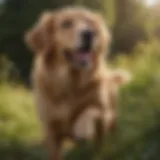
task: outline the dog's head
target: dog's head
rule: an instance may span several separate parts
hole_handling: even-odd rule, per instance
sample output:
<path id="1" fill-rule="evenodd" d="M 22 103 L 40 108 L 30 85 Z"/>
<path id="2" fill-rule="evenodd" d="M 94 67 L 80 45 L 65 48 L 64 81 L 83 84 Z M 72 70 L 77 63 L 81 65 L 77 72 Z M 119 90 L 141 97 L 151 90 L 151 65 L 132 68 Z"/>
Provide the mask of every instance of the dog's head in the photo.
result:
<path id="1" fill-rule="evenodd" d="M 80 68 L 87 68 L 95 65 L 99 60 L 105 53 L 110 40 L 110 36 L 102 17 L 98 14 L 83 8 L 68 8 L 70 7 L 53 12 L 49 12 L 43 13 L 38 22 L 26 35 L 26 39 L 31 48 L 35 53 L 47 55 L 49 54 L 53 56 L 48 56 L 60 60 L 73 67 Z"/>

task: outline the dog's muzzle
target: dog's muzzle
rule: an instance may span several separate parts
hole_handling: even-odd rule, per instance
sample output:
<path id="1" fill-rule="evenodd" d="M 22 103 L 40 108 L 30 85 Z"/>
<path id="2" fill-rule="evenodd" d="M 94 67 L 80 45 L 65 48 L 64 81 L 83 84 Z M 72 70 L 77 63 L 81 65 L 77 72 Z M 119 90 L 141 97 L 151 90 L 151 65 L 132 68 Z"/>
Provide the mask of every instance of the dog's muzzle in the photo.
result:
<path id="1" fill-rule="evenodd" d="M 80 51 L 80 53 L 84 54 L 90 52 L 92 50 L 93 40 L 93 35 L 94 37 L 93 31 L 92 31 L 88 29 L 83 31 L 82 31 L 80 35 L 81 45 L 79 49 Z"/>
<path id="2" fill-rule="evenodd" d="M 82 31 L 81 31 L 79 35 L 79 38 L 80 42 L 76 48 L 75 51 L 66 51 L 65 54 L 67 59 L 74 64 L 74 66 L 81 68 L 85 68 L 90 66 L 91 65 L 93 50 L 94 33 L 92 30 L 87 29 Z"/>

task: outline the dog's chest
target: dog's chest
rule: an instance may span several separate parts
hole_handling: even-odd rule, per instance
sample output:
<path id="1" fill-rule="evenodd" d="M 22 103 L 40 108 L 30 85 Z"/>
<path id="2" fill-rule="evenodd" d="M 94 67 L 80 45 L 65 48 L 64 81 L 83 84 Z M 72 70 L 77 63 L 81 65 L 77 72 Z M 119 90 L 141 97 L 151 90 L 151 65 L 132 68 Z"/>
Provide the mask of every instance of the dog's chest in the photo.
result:
<path id="1" fill-rule="evenodd" d="M 62 67 L 54 71 L 53 76 L 53 87 L 54 87 L 53 91 L 55 95 L 61 97 L 61 101 L 67 100 L 68 102 L 69 98 L 71 102 L 71 99 L 75 98 L 76 94 L 83 91 L 83 88 L 86 88 L 87 84 L 89 81 L 89 79 L 86 74 L 84 75 L 80 75 L 76 76 L 71 73 L 65 68 Z"/>
<path id="2" fill-rule="evenodd" d="M 58 95 L 63 97 L 65 94 L 69 94 L 70 90 L 69 91 L 70 85 L 70 81 L 69 77 L 68 72 L 65 68 L 61 67 L 62 68 L 59 68 L 53 72 L 53 83 L 52 81 L 53 85 L 52 83 L 53 87 L 53 91 L 56 96 L 58 96 Z"/>

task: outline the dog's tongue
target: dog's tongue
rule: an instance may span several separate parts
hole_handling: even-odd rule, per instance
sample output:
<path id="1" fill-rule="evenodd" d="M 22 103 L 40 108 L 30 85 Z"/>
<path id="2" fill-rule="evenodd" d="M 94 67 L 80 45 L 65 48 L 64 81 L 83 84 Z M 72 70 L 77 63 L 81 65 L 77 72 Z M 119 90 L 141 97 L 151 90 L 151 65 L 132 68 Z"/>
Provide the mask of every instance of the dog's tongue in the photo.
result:
<path id="1" fill-rule="evenodd" d="M 83 62 L 88 62 L 90 59 L 90 53 L 86 52 L 88 53 L 83 53 L 77 54 L 77 60 Z"/>

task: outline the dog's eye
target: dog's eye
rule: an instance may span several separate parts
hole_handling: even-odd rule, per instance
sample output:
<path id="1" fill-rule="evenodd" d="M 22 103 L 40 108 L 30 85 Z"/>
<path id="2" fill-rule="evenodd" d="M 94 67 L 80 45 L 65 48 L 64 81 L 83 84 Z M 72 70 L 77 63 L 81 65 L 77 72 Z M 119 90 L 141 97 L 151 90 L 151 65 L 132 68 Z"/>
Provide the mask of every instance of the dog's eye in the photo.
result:
<path id="1" fill-rule="evenodd" d="M 67 29 L 72 27 L 73 25 L 73 21 L 71 20 L 67 20 L 63 21 L 63 23 L 61 24 L 62 28 L 63 28 Z"/>

